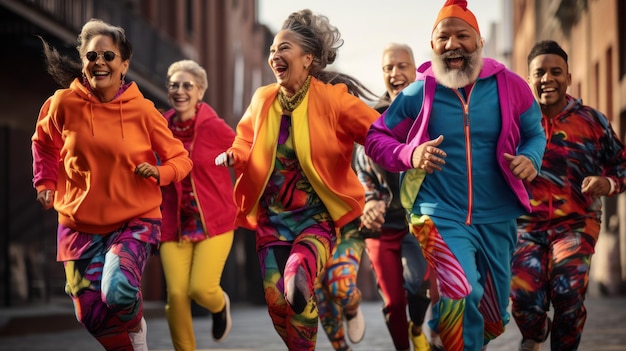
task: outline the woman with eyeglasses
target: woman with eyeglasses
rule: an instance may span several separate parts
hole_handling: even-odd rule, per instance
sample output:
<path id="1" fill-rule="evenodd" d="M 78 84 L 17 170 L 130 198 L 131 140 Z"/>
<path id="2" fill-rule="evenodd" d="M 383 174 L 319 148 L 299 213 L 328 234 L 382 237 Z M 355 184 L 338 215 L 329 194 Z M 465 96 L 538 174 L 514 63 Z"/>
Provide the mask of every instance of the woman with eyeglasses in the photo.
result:
<path id="1" fill-rule="evenodd" d="M 193 60 L 181 60 L 170 65 L 167 74 L 168 99 L 172 108 L 164 113 L 173 135 L 184 143 L 194 164 L 191 173 L 181 181 L 162 187 L 163 197 L 162 209 L 163 221 L 160 255 L 166 281 L 167 295 L 166 315 L 173 344 L 175 351 L 196 351 L 196 344 L 190 307 L 192 299 L 199 305 L 210 311 L 212 315 L 212 339 L 218 343 L 226 338 L 231 328 L 230 305 L 229 297 L 220 285 L 223 270 L 233 242 L 235 225 L 236 209 L 233 199 L 233 180 L 229 170 L 215 165 L 214 159 L 223 150 L 231 145 L 235 136 L 234 130 L 219 117 L 212 107 L 202 100 L 208 84 L 206 70 Z"/>
<path id="2" fill-rule="evenodd" d="M 53 207 L 58 213 L 57 260 L 63 262 L 66 275 L 66 291 L 73 301 L 77 318 L 106 350 L 147 350 L 146 334 L 147 329 L 143 314 L 141 279 L 148 258 L 157 249 L 161 235 L 161 186 L 180 181 L 190 172 L 193 164 L 181 141 L 173 137 L 166 121 L 152 103 L 144 97 L 134 82 L 125 83 L 124 78 L 129 68 L 132 49 L 123 29 L 93 18 L 84 25 L 78 39 L 77 48 L 81 63 L 61 54 L 42 40 L 49 73 L 65 88 L 56 91 L 42 106 L 32 140 L 34 186 L 37 191 L 37 200 L 45 210 Z"/>

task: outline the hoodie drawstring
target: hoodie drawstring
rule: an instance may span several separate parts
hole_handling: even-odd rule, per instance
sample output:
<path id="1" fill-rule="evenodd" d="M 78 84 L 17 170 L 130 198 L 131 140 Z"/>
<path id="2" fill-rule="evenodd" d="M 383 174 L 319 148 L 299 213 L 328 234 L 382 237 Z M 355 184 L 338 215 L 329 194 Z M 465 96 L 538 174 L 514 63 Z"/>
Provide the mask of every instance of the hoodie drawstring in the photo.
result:
<path id="1" fill-rule="evenodd" d="M 93 103 L 89 103 L 90 109 L 90 127 L 91 129 L 92 137 L 95 137 L 94 124 L 94 116 L 93 107 Z"/>
<path id="2" fill-rule="evenodd" d="M 123 141 L 125 139 L 123 123 L 123 106 L 121 98 L 119 101 L 119 119 L 121 131 Z"/>

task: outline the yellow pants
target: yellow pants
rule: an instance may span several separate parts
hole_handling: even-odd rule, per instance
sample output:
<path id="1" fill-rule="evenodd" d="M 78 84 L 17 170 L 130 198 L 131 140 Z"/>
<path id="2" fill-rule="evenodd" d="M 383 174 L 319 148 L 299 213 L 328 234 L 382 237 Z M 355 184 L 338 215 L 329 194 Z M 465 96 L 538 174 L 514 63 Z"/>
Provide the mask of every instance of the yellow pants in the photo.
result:
<path id="1" fill-rule="evenodd" d="M 160 245 L 160 255 L 166 281 L 167 293 L 166 315 L 168 322 L 173 345 L 176 351 L 192 351 L 196 350 L 196 344 L 192 321 L 191 306 L 191 299 L 212 313 L 220 312 L 225 306 L 223 291 L 220 285 L 222 273 L 234 239 L 234 231 L 230 231 L 223 234 L 195 243 L 164 242 Z"/>

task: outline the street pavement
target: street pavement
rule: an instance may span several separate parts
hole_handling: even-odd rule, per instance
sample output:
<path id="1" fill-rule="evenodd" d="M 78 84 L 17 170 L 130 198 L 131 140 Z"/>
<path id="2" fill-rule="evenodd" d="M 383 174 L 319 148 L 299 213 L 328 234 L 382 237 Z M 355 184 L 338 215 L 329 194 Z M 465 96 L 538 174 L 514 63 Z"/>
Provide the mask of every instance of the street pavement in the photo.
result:
<path id="1" fill-rule="evenodd" d="M 101 346 L 73 319 L 71 306 L 58 302 L 61 306 L 41 307 L 36 310 L 14 309 L 0 309 L 0 351 L 79 351 L 102 350 Z M 274 330 L 265 306 L 256 306 L 234 304 L 231 311 L 233 326 L 230 334 L 227 339 L 218 344 L 211 339 L 211 318 L 207 316 L 194 317 L 194 323 L 198 351 L 204 350 L 221 351 L 271 351 L 286 350 L 285 346 Z M 626 297 L 612 298 L 589 297 L 587 301 L 588 316 L 579 351 L 626 351 Z M 366 321 L 366 334 L 361 343 L 352 346 L 354 351 L 390 351 L 394 349 L 382 317 L 380 301 L 363 302 L 362 308 Z M 146 307 L 146 316 L 148 327 L 148 344 L 150 351 L 168 351 L 173 350 L 166 319 L 164 318 L 162 302 L 147 302 Z M 507 327 L 506 332 L 488 346 L 487 351 L 516 351 L 521 338 L 513 320 Z M 330 344 L 320 327 L 316 351 L 332 351 Z M 549 344 L 544 344 L 541 351 L 550 351 Z"/>

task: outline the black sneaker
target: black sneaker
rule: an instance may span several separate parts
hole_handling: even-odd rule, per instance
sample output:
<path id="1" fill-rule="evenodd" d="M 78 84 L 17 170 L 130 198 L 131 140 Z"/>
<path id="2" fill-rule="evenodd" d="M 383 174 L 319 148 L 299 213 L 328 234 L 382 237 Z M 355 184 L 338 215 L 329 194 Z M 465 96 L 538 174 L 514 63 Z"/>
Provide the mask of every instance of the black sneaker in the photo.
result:
<path id="1" fill-rule="evenodd" d="M 224 340 L 228 335 L 230 331 L 232 324 L 230 312 L 230 302 L 228 294 L 224 292 L 225 305 L 223 310 L 217 313 L 212 313 L 212 318 L 213 322 L 212 329 L 212 337 L 215 342 L 220 342 Z"/>

